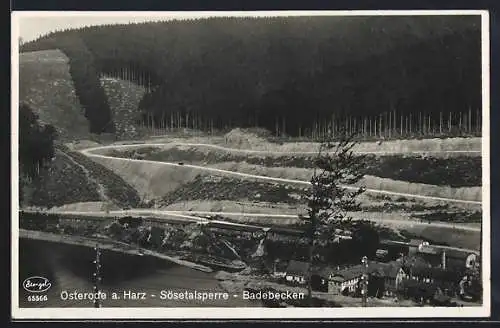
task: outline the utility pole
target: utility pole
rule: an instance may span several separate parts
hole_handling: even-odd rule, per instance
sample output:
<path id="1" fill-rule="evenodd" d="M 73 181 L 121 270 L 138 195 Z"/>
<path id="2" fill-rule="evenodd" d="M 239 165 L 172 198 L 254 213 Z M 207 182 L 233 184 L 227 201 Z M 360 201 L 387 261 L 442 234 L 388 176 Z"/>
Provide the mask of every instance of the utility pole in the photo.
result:
<path id="1" fill-rule="evenodd" d="M 93 275 L 94 277 L 94 296 L 95 294 L 94 307 L 96 308 L 100 308 L 101 306 L 98 295 L 99 293 L 99 285 L 102 279 L 101 276 L 100 267 L 101 269 L 100 258 L 101 252 L 98 244 L 95 245 L 97 246 L 93 249 L 96 251 L 96 256 L 94 261 L 93 262 L 95 265 L 95 271 Z"/>
<path id="2" fill-rule="evenodd" d="M 363 266 L 364 272 L 361 278 L 361 286 L 362 302 L 362 306 L 365 307 L 367 306 L 367 302 L 368 284 L 368 258 L 364 255 L 361 260 L 361 262 Z"/>

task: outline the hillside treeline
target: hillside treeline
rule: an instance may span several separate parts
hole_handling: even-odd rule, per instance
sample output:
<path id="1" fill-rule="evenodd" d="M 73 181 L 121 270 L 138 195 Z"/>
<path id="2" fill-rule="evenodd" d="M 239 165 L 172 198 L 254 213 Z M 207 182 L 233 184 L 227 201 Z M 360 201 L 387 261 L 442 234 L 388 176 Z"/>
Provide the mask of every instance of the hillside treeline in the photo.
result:
<path id="1" fill-rule="evenodd" d="M 480 17 L 467 16 L 377 17 L 217 18 L 207 19 L 90 27 L 53 33 L 22 46 L 21 51 L 29 51 L 59 48 L 70 57 L 73 77 L 80 98 L 95 133 L 110 127 L 110 111 L 98 80 L 100 74 L 134 81 L 148 89 L 139 106 L 146 124 L 169 128 L 186 127 L 208 130 L 238 127 L 260 126 L 284 135 L 309 135 L 320 131 L 350 129 L 370 134 L 436 131 L 449 131 L 458 126 L 470 132 L 480 125 L 481 86 Z"/>
<path id="2" fill-rule="evenodd" d="M 19 174 L 20 183 L 19 188 L 21 202 L 24 198 L 25 187 L 39 177 L 40 173 L 52 160 L 55 154 L 54 142 L 57 137 L 56 129 L 51 125 L 45 125 L 40 122 L 37 116 L 29 105 L 25 104 L 20 104 L 19 109 Z"/>
<path id="3" fill-rule="evenodd" d="M 45 125 L 40 123 L 38 117 L 29 105 L 22 103 L 19 107 L 19 158 L 20 174 L 29 179 L 33 179 L 37 177 L 40 171 L 47 163 L 51 161 L 54 156 L 55 151 L 54 146 L 54 142 L 57 136 L 55 128 L 51 125 Z"/>

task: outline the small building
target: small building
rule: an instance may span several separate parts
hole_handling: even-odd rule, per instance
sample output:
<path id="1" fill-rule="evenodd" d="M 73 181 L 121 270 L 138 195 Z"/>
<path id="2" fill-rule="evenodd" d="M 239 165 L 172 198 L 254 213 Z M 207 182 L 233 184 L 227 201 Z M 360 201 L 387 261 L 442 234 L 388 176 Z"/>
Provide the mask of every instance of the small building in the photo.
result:
<path id="1" fill-rule="evenodd" d="M 467 268 L 471 268 L 479 264 L 479 256 L 474 253 L 451 249 L 443 249 L 438 246 L 422 245 L 419 249 L 416 255 L 422 257 L 425 261 L 429 263 L 434 267 L 439 267 L 443 269 L 447 269 L 460 270 Z"/>
<path id="2" fill-rule="evenodd" d="M 384 294 L 388 296 L 394 295 L 397 291 L 402 283 L 407 277 L 407 273 L 403 267 L 401 262 L 394 261 L 387 264 L 384 268 Z"/>
<path id="3" fill-rule="evenodd" d="M 442 287 L 447 289 L 451 289 L 456 288 L 463 274 L 459 270 L 444 269 L 436 267 L 428 267 L 420 265 L 416 265 L 407 268 L 408 275 L 408 279 L 416 281 L 423 283 L 432 284 L 436 284 Z"/>
<path id="4" fill-rule="evenodd" d="M 286 269 L 286 282 L 294 284 L 304 284 L 308 281 L 309 271 L 310 266 L 309 263 L 301 261 L 291 260 L 288 265 Z"/>
<path id="5" fill-rule="evenodd" d="M 360 279 L 365 272 L 366 268 L 362 265 L 357 265 L 345 269 L 333 272 L 329 276 L 328 292 L 334 294 L 346 294 L 356 292 Z"/>
<path id="6" fill-rule="evenodd" d="M 356 292 L 363 274 L 367 273 L 369 281 L 368 283 L 369 293 L 375 296 L 390 295 L 394 294 L 401 283 L 407 276 L 402 264 L 396 260 L 388 263 L 374 262 L 370 262 L 368 266 L 360 265 L 353 266 L 345 269 L 332 271 L 328 277 L 328 292 L 335 294 L 348 294 Z M 322 276 L 326 276 L 325 272 Z"/>
<path id="7" fill-rule="evenodd" d="M 413 280 L 406 280 L 402 282 L 400 292 L 407 297 L 419 302 L 425 303 L 433 299 L 435 294 L 438 290 L 438 286 L 436 284 L 428 283 L 424 283 L 419 281 Z"/>

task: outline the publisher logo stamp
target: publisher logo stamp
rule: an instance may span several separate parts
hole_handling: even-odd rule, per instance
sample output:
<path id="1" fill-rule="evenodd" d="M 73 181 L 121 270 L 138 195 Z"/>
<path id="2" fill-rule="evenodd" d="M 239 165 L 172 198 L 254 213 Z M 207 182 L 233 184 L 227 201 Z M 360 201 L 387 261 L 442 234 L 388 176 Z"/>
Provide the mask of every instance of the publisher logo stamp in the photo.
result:
<path id="1" fill-rule="evenodd" d="M 49 280 L 47 278 L 39 276 L 35 276 L 27 278 L 23 282 L 23 288 L 27 291 L 33 293 L 42 293 L 47 291 L 51 288 L 51 284 Z"/>

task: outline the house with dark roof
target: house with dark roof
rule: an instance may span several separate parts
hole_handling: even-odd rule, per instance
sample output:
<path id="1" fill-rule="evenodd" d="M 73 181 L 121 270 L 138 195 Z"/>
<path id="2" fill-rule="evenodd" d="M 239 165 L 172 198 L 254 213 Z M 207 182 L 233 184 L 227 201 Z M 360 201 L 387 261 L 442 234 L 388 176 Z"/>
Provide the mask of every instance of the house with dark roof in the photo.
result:
<path id="1" fill-rule="evenodd" d="M 328 277 L 328 292 L 334 294 L 347 294 L 356 292 L 358 288 L 361 278 L 365 273 L 368 277 L 368 289 L 369 294 L 378 295 L 391 295 L 397 290 L 399 285 L 407 276 L 402 264 L 396 260 L 388 263 L 374 262 L 369 262 L 368 267 L 360 264 L 340 270 L 334 270 L 327 268 L 322 271 L 321 276 Z M 328 273 L 326 270 L 330 270 Z"/>
<path id="2" fill-rule="evenodd" d="M 432 267 L 421 265 L 412 265 L 407 267 L 408 277 L 407 281 L 412 281 L 417 282 L 423 284 L 434 285 L 438 286 L 442 289 L 444 293 L 453 295 L 457 291 L 460 279 L 464 276 L 462 270 L 452 269 L 445 269 L 438 267 Z"/>
<path id="3" fill-rule="evenodd" d="M 480 263 L 478 254 L 470 252 L 465 252 L 460 250 L 448 249 L 444 249 L 438 246 L 428 245 L 422 245 L 418 250 L 416 254 L 424 259 L 433 266 L 438 267 L 445 269 L 449 268 L 452 269 L 456 269 L 471 268 Z"/>
<path id="4" fill-rule="evenodd" d="M 393 261 L 385 264 L 382 268 L 383 276 L 382 274 L 383 280 L 383 294 L 389 296 L 395 294 L 403 280 L 407 277 L 407 273 L 404 269 L 402 263 L 398 261 Z"/>
<path id="5" fill-rule="evenodd" d="M 352 293 L 356 291 L 360 280 L 364 273 L 366 273 L 366 267 L 362 265 L 357 265 L 348 268 L 337 271 L 331 272 L 329 275 L 328 288 L 328 292 L 333 294 L 337 294 L 344 293 L 342 294 Z"/>
<path id="6" fill-rule="evenodd" d="M 434 298 L 438 290 L 438 285 L 431 283 L 425 283 L 409 279 L 411 280 L 404 280 L 401 285 L 400 293 L 404 295 L 409 298 L 411 298 L 423 304 L 430 300 Z"/>
<path id="7" fill-rule="evenodd" d="M 303 284 L 307 283 L 309 275 L 309 270 L 310 266 L 308 262 L 292 260 L 288 264 L 286 270 L 286 274 L 285 278 L 287 283 L 296 284 Z"/>

